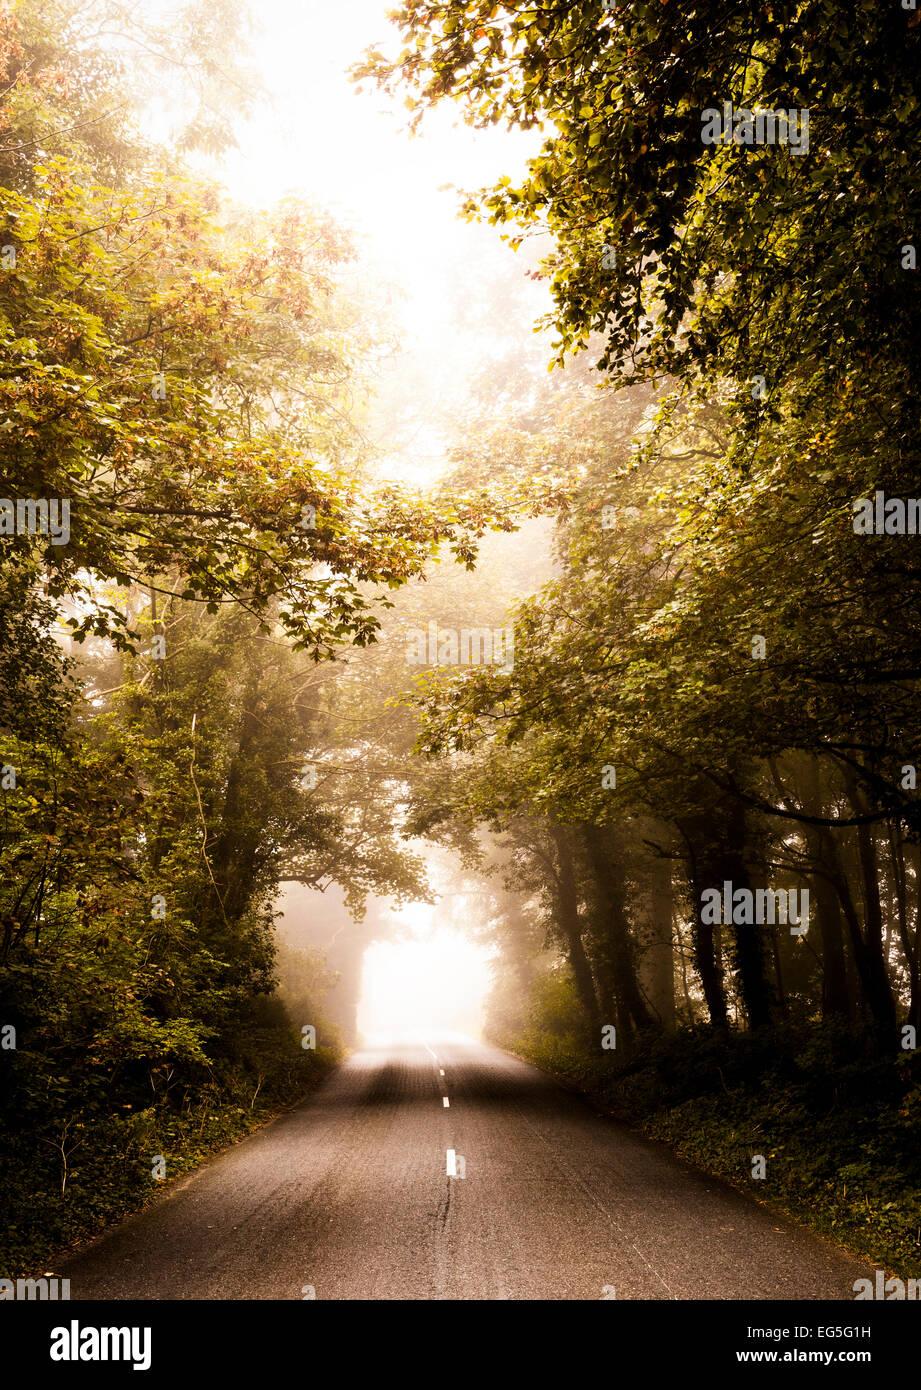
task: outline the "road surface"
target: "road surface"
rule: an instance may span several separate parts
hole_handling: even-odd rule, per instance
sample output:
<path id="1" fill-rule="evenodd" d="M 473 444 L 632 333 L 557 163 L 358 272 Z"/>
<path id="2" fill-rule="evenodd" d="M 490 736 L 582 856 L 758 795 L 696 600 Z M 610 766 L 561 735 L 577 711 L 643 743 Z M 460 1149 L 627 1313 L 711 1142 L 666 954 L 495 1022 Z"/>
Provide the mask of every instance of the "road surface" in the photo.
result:
<path id="1" fill-rule="evenodd" d="M 760 1299 L 854 1299 L 853 1280 L 872 1274 L 872 1268 L 678 1160 L 667 1150 L 606 1119 L 534 1068 L 492 1048 L 452 1035 L 365 1048 L 340 1067 L 314 1096 L 167 1191 L 162 1199 L 71 1258 L 60 1273 L 71 1279 L 71 1299 L 563 1300 Z"/>

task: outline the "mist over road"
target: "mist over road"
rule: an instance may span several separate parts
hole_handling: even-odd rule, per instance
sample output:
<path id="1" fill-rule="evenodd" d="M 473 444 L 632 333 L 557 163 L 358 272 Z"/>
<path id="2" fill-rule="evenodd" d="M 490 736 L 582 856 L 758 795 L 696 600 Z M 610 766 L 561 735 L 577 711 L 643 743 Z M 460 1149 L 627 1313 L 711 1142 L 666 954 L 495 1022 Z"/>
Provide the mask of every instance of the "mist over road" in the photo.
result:
<path id="1" fill-rule="evenodd" d="M 808 1232 L 773 1216 L 743 1195 L 687 1167 L 666 1150 L 599 1116 L 536 1069 L 487 1046 L 453 1035 L 370 1046 L 350 1058 L 313 1097 L 181 1182 L 153 1207 L 123 1223 L 65 1264 L 73 1299 L 302 1299 L 311 1287 L 317 1299 L 819 1299 L 853 1299 L 853 1282 L 871 1269 Z M 466 1176 L 448 1177 L 449 1149 Z"/>

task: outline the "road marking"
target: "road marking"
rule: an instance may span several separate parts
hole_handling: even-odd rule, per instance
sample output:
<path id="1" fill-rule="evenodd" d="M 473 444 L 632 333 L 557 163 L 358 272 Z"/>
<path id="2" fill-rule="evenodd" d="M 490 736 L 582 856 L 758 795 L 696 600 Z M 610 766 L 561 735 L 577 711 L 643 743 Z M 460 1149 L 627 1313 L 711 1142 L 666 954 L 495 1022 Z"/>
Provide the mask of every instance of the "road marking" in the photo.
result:
<path id="1" fill-rule="evenodd" d="M 444 1108 L 449 1108 L 450 1103 L 448 1097 L 444 1095 L 443 1100 L 443 1104 Z"/>
<path id="2" fill-rule="evenodd" d="M 453 1149 L 447 1149 L 447 1176 L 452 1177 L 457 1176 L 456 1151 Z"/>

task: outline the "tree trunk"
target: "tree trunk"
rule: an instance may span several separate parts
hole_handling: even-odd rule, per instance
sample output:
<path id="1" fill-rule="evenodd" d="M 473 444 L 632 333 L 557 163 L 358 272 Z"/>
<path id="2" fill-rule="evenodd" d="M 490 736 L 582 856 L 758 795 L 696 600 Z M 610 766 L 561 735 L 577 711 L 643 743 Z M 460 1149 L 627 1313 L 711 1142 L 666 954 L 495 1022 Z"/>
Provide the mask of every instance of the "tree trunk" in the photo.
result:
<path id="1" fill-rule="evenodd" d="M 712 885 L 702 881 L 698 859 L 699 839 L 699 826 L 697 820 L 678 824 L 686 846 L 688 879 L 691 897 L 691 920 L 693 935 L 695 965 L 700 979 L 711 1025 L 723 1031 L 728 1027 L 727 1005 L 721 956 L 716 950 L 716 934 L 719 929 L 712 923 L 706 923 L 701 920 L 702 895 L 704 890 Z"/>
<path id="2" fill-rule="evenodd" d="M 824 1019 L 853 1017 L 853 1004 L 848 985 L 843 916 L 839 897 L 828 876 L 832 863 L 828 851 L 831 831 L 827 828 L 803 823 L 803 837 L 810 857 L 818 868 L 810 877 L 811 890 L 815 897 L 822 953 L 822 1014 Z M 807 813 L 818 816 L 824 814 L 826 802 L 823 796 L 818 761 L 810 757 L 802 775 L 802 804 Z"/>
<path id="3" fill-rule="evenodd" d="M 832 880 L 841 904 L 851 943 L 854 962 L 860 982 L 864 1001 L 878 1033 L 890 1043 L 894 1040 L 896 1023 L 893 997 L 880 952 L 873 950 L 865 941 L 848 881 L 843 869 L 834 838 L 829 833 L 826 850 L 831 867 Z"/>
<path id="4" fill-rule="evenodd" d="M 676 1023 L 673 937 L 672 933 L 673 899 L 671 862 L 666 856 L 652 860 L 649 923 L 649 938 L 641 955 L 639 969 L 641 989 L 662 1029 L 669 1032 L 674 1031 Z"/>
<path id="5" fill-rule="evenodd" d="M 918 1029 L 921 1022 L 921 999 L 919 995 L 919 964 L 917 952 L 911 939 L 908 921 L 907 894 L 905 868 L 902 845 L 896 825 L 889 822 L 889 837 L 891 864 L 897 912 L 897 923 L 900 940 L 908 971 L 910 987 L 910 996 L 907 1022 Z"/>
<path id="6" fill-rule="evenodd" d="M 550 830 L 556 849 L 557 866 L 555 892 L 558 922 L 588 1026 L 596 1040 L 600 1042 L 601 1017 L 591 967 L 584 948 L 571 844 L 562 826 L 551 823 Z"/>
<path id="7" fill-rule="evenodd" d="M 631 1030 L 656 1029 L 656 1020 L 647 1005 L 639 988 L 634 959 L 634 949 L 625 907 L 625 884 L 623 870 L 617 854 L 610 845 L 610 832 L 592 824 L 582 826 L 583 837 L 604 907 L 615 995 L 623 1012 L 623 1021 Z"/>

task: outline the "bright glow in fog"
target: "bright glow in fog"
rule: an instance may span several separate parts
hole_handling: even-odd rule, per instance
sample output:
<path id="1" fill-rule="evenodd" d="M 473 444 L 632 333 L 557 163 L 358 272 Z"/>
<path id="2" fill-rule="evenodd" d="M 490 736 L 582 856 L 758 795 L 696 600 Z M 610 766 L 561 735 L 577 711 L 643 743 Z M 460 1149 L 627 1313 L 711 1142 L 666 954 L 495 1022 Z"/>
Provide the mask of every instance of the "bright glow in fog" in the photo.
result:
<path id="1" fill-rule="evenodd" d="M 483 1000 L 491 982 L 489 951 L 451 928 L 413 923 L 415 940 L 372 943 L 364 955 L 361 998 L 358 1009 L 358 1029 L 368 1042 L 376 1036 L 390 1036 L 429 1030 L 448 1030 L 478 1037 L 482 1026 Z M 419 908 L 401 913 L 401 919 L 419 915 Z M 432 909 L 421 909 L 428 915 Z"/>

